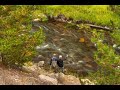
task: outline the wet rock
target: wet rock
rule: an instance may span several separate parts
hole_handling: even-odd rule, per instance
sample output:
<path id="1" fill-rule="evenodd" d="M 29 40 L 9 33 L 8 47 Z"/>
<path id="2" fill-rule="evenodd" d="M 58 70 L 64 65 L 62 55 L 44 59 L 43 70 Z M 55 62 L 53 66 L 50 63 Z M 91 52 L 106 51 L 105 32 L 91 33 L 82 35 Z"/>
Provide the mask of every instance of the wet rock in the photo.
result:
<path id="1" fill-rule="evenodd" d="M 60 14 L 58 15 L 56 20 L 62 22 L 66 22 L 67 20 L 68 19 L 64 16 L 66 15 Z"/>
<path id="2" fill-rule="evenodd" d="M 81 60 L 77 62 L 79 63 L 77 64 L 85 64 L 85 62 Z"/>
<path id="3" fill-rule="evenodd" d="M 46 61 L 39 61 L 38 63 L 38 67 L 43 67 L 45 62 Z"/>
<path id="4" fill-rule="evenodd" d="M 40 63 L 38 62 L 46 59 L 43 55 L 39 55 L 35 57 L 31 60 L 35 63 Z"/>
<path id="5" fill-rule="evenodd" d="M 66 63 L 65 68 L 68 68 L 70 70 L 74 70 L 74 71 L 82 68 L 82 65 L 78 64 L 77 65 L 74 61 L 72 64 L 67 64 Z"/>
<path id="6" fill-rule="evenodd" d="M 93 68 L 93 66 L 89 64 L 85 64 L 85 68 L 86 67 L 90 68 L 88 69 Z"/>
<path id="7" fill-rule="evenodd" d="M 84 69 L 78 69 L 80 70 L 76 70 L 76 71 L 78 75 L 83 75 L 81 76 L 85 75 L 84 76 L 88 75 L 87 71 Z"/>
<path id="8" fill-rule="evenodd" d="M 81 83 L 84 85 L 95 85 L 95 83 L 90 81 L 89 79 L 81 79 Z"/>
<path id="9" fill-rule="evenodd" d="M 64 75 L 63 73 L 59 73 L 58 76 L 58 82 L 65 85 L 81 85 L 80 80 L 79 82 L 79 78 L 74 77 L 76 76 L 68 75 Z"/>
<path id="10" fill-rule="evenodd" d="M 39 60 L 40 59 L 45 58 L 41 55 L 38 55 Z"/>
<path id="11" fill-rule="evenodd" d="M 42 50 L 48 48 L 50 48 L 50 45 L 48 44 L 44 44 L 40 46 L 36 46 L 36 50 Z"/>
<path id="12" fill-rule="evenodd" d="M 47 85 L 57 85 L 58 82 L 57 79 L 49 77 L 50 76 L 43 75 L 39 75 L 39 80 L 46 84 Z"/>
<path id="13" fill-rule="evenodd" d="M 90 62 L 92 61 L 91 58 L 92 57 L 85 56 L 83 59 L 83 61 Z M 93 54 L 91 53 L 87 52 L 91 55 Z"/>

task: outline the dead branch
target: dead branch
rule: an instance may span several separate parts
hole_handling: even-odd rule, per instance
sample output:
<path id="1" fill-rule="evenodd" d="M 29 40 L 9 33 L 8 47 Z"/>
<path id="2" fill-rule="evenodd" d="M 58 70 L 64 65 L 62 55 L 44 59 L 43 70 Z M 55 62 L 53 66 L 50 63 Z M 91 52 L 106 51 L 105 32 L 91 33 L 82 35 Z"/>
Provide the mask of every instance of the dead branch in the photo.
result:
<path id="1" fill-rule="evenodd" d="M 91 27 L 92 28 L 100 29 L 108 31 L 112 31 L 112 29 L 108 27 L 104 26 L 106 27 L 96 25 L 90 24 L 85 24 Z"/>

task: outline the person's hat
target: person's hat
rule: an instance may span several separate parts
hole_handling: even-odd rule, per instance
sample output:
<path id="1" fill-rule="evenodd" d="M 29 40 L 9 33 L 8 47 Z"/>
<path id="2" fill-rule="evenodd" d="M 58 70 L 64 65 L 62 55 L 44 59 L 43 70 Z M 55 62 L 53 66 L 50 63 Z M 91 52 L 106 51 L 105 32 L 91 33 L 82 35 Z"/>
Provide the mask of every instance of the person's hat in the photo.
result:
<path id="1" fill-rule="evenodd" d="M 59 58 L 62 58 L 62 55 L 59 55 Z"/>
<path id="2" fill-rule="evenodd" d="M 56 54 L 53 54 L 53 56 L 56 56 Z"/>

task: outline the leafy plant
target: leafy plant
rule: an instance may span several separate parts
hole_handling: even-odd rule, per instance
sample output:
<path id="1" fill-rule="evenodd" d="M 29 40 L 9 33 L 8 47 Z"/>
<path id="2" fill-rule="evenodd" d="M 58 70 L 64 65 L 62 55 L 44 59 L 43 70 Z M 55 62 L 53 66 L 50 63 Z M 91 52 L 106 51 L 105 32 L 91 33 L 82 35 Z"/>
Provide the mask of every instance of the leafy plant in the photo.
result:
<path id="1" fill-rule="evenodd" d="M 96 83 L 101 85 L 104 84 L 108 85 L 115 84 L 119 84 L 120 82 L 120 77 L 119 79 L 120 72 L 119 74 L 119 69 L 115 69 L 117 68 L 113 66 L 119 66 L 120 60 L 119 62 L 120 56 L 115 54 L 114 52 L 115 52 L 112 46 L 108 46 L 107 44 L 103 44 L 102 41 L 99 40 L 101 35 L 103 38 L 101 40 L 105 39 L 104 38 L 102 34 L 104 34 L 99 32 L 100 33 L 98 33 L 94 31 L 94 33 L 95 33 L 97 34 L 93 36 L 91 40 L 94 42 L 96 42 L 97 46 L 97 50 L 98 49 L 94 54 L 94 58 L 96 62 L 97 62 L 99 66 L 99 70 L 95 73 L 90 73 L 89 76 L 90 74 L 90 78 L 96 78 L 94 79 L 98 82 Z"/>
<path id="2" fill-rule="evenodd" d="M 31 35 L 30 31 L 32 28 L 31 19 L 32 21 L 31 13 L 32 15 L 31 7 L 33 6 L 24 6 L 19 5 L 17 6 L 0 6 L 3 10 L 2 11 L 4 12 L 4 9 L 7 13 L 4 13 L 0 16 L 2 17 L 1 23 L 2 27 L 1 25 L 2 30 L 0 30 L 0 34 L 1 38 L 0 39 L 0 52 L 2 53 L 3 59 L 3 63 L 6 65 L 12 66 L 16 64 L 21 66 L 24 62 L 32 60 L 32 58 L 35 54 L 36 53 L 34 48 L 36 47 L 34 46 L 41 44 L 44 40 L 44 34 L 41 28 L 36 32 L 32 34 Z M 7 14 L 8 14 L 10 15 L 8 16 Z M 9 8 L 9 12 L 8 10 Z"/>

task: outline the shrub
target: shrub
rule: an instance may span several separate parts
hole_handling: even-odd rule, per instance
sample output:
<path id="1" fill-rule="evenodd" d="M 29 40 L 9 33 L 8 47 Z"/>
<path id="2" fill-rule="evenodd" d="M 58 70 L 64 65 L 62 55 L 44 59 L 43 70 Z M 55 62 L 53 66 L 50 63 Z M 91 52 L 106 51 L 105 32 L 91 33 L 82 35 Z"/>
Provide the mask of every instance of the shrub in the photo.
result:
<path id="1" fill-rule="evenodd" d="M 7 65 L 11 66 L 16 64 L 21 66 L 24 62 L 28 61 L 32 60 L 31 59 L 35 54 L 36 53 L 34 48 L 36 47 L 34 46 L 41 44 L 44 40 L 44 34 L 41 28 L 38 31 L 31 34 L 30 31 L 32 29 L 32 25 L 31 23 L 32 19 L 31 14 L 32 16 L 32 12 L 31 7 L 33 6 L 15 5 L 17 6 L 12 5 L 14 6 L 0 6 L 2 9 L 1 14 L 2 12 L 1 18 L 1 22 L 0 22 L 2 26 L 1 25 L 0 36 L 0 52 L 2 53 L 3 59 L 4 60 L 2 60 L 5 65 Z"/>
<path id="2" fill-rule="evenodd" d="M 96 33 L 96 37 L 92 37 L 92 41 L 96 42 L 97 44 L 97 49 L 98 49 L 94 54 L 94 58 L 95 60 L 98 64 L 100 68 L 99 69 L 96 73 L 90 73 L 89 76 L 91 79 L 94 79 L 98 82 L 96 83 L 101 85 L 104 84 L 108 85 L 115 84 L 120 84 L 120 80 L 119 76 L 120 74 L 120 70 L 113 66 L 119 66 L 120 62 L 119 59 L 120 61 L 120 56 L 115 54 L 114 52 L 115 52 L 112 46 L 106 45 L 108 44 L 104 44 L 99 40 L 101 36 L 103 41 L 104 37 L 103 34 L 105 33 L 95 32 Z"/>

